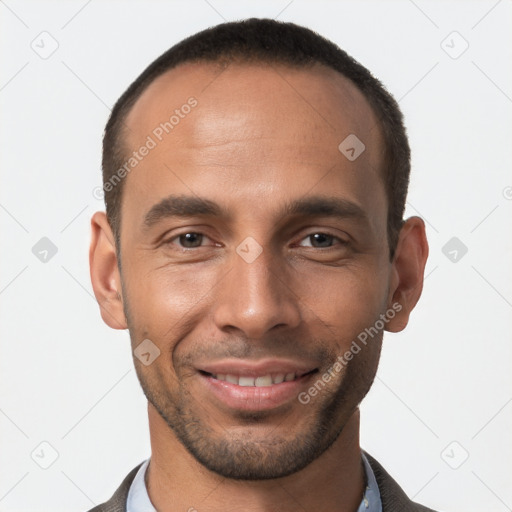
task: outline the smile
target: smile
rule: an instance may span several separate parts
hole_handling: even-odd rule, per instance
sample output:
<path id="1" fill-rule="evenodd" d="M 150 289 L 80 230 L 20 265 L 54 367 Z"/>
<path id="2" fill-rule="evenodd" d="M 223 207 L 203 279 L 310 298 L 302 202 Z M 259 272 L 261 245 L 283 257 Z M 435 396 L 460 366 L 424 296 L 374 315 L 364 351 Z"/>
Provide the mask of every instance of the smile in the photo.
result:
<path id="1" fill-rule="evenodd" d="M 210 374 L 203 372 L 207 375 L 219 381 L 224 381 L 244 387 L 266 387 L 281 383 L 294 381 L 302 376 L 294 372 L 286 373 L 277 373 L 254 376 L 250 376 L 230 374 Z"/>
<path id="2" fill-rule="evenodd" d="M 300 392 L 307 388 L 308 382 L 313 374 L 319 371 L 314 365 L 282 360 L 246 361 L 232 359 L 201 365 L 197 370 L 200 377 L 201 389 L 205 399 L 212 400 L 222 407 L 232 410 L 259 411 L 274 409 L 294 402 Z"/>

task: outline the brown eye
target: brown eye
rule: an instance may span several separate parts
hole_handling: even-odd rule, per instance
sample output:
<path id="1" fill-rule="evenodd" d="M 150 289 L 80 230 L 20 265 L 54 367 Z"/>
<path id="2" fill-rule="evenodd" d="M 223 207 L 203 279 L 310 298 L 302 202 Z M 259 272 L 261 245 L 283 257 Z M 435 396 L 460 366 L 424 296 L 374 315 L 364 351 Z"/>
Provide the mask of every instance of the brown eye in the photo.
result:
<path id="1" fill-rule="evenodd" d="M 198 233 L 185 233 L 178 237 L 181 245 L 186 248 L 193 248 L 201 246 L 202 238 L 203 240 L 203 235 Z"/>
<path id="2" fill-rule="evenodd" d="M 192 232 L 188 232 L 176 236 L 166 241 L 166 244 L 171 245 L 175 245 L 178 241 L 178 247 L 189 249 L 197 248 L 202 246 L 204 235 L 200 233 Z"/>
<path id="3" fill-rule="evenodd" d="M 333 237 L 329 235 L 327 235 L 323 233 L 315 233 L 317 234 L 310 235 L 309 238 L 312 243 L 313 246 L 320 247 L 329 247 L 331 246 L 333 241 Z"/>
<path id="4" fill-rule="evenodd" d="M 328 248 L 334 246 L 333 242 L 336 240 L 342 244 L 347 243 L 339 238 L 334 236 L 327 233 L 317 232 L 319 233 L 314 233 L 307 236 L 302 240 L 309 240 L 311 245 L 307 245 L 299 244 L 304 247 L 323 248 Z"/>

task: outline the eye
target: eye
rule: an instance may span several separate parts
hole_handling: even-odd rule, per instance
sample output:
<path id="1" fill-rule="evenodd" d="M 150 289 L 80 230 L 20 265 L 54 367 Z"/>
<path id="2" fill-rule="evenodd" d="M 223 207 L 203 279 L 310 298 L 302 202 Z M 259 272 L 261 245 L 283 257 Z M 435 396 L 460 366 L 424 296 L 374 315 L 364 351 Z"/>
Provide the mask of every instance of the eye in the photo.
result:
<path id="1" fill-rule="evenodd" d="M 193 232 L 187 232 L 175 236 L 163 242 L 168 245 L 174 245 L 174 240 L 178 241 L 182 248 L 187 249 L 191 249 L 201 247 L 203 239 L 209 239 L 201 233 Z"/>
<path id="2" fill-rule="evenodd" d="M 323 248 L 331 248 L 335 239 L 342 245 L 346 245 L 347 242 L 333 235 L 327 233 L 319 232 L 317 233 L 313 233 L 305 237 L 303 240 L 309 240 L 311 243 L 311 245 L 298 244 L 304 247 Z"/>

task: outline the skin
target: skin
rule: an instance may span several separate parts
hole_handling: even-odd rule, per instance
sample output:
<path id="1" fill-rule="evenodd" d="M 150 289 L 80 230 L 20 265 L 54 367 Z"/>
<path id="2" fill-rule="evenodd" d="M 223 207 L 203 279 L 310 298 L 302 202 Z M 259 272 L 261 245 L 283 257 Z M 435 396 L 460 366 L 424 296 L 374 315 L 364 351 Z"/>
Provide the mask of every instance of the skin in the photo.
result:
<path id="1" fill-rule="evenodd" d="M 128 115 L 127 148 L 137 149 L 161 122 L 194 95 L 199 104 L 125 177 L 121 216 L 121 272 L 112 232 L 103 211 L 93 214 L 90 256 L 91 279 L 104 321 L 113 329 L 129 329 L 133 350 L 146 338 L 158 346 L 161 354 L 147 367 L 134 357 L 137 374 L 147 398 L 152 454 L 146 481 L 150 498 L 158 511 L 203 510 L 295 511 L 299 505 L 306 510 L 355 511 L 362 498 L 364 480 L 359 443 L 359 404 L 370 387 L 377 369 L 382 339 L 381 331 L 304 406 L 295 398 L 266 411 L 233 409 L 212 395 L 198 369 L 227 358 L 252 362 L 270 358 L 289 358 L 317 371 L 300 384 L 303 392 L 316 382 L 364 329 L 374 325 L 379 316 L 398 303 L 402 309 L 384 325 L 387 331 L 401 332 L 420 296 L 428 250 L 423 220 L 411 216 L 401 230 L 394 259 L 390 262 L 386 222 L 388 205 L 382 178 L 383 141 L 374 112 L 354 85 L 339 74 L 320 65 L 307 69 L 251 64 L 231 64 L 220 73 L 218 66 L 203 63 L 183 65 L 162 75 L 149 86 Z M 171 194 L 205 198 L 214 201 L 226 211 L 226 216 L 198 215 L 164 219 L 145 230 L 143 219 L 152 206 Z M 359 206 L 365 218 L 300 215 L 283 216 L 280 212 L 285 203 L 314 196 L 342 199 Z M 367 148 L 351 163 L 337 148 L 349 134 L 356 134 Z M 260 245 L 262 253 L 249 264 L 235 249 L 249 236 Z M 184 233 L 201 233 L 187 242 Z"/>

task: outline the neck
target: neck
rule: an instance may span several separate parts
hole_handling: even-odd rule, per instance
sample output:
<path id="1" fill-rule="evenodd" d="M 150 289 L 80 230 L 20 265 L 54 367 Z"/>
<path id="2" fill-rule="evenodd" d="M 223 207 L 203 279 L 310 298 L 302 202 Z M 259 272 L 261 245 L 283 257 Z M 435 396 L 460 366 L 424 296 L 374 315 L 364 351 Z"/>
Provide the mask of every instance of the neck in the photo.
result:
<path id="1" fill-rule="evenodd" d="M 205 469 L 184 447 L 150 403 L 148 409 L 152 455 L 146 476 L 146 483 L 151 501 L 159 512 L 190 511 L 226 512 L 244 510 L 259 512 L 278 510 L 282 512 L 294 512 L 298 509 L 344 512 L 355 512 L 361 501 L 364 487 L 364 475 L 359 444 L 359 409 L 353 413 L 340 435 L 331 447 L 304 469 L 289 476 L 273 480 L 247 481 L 227 479 Z"/>

